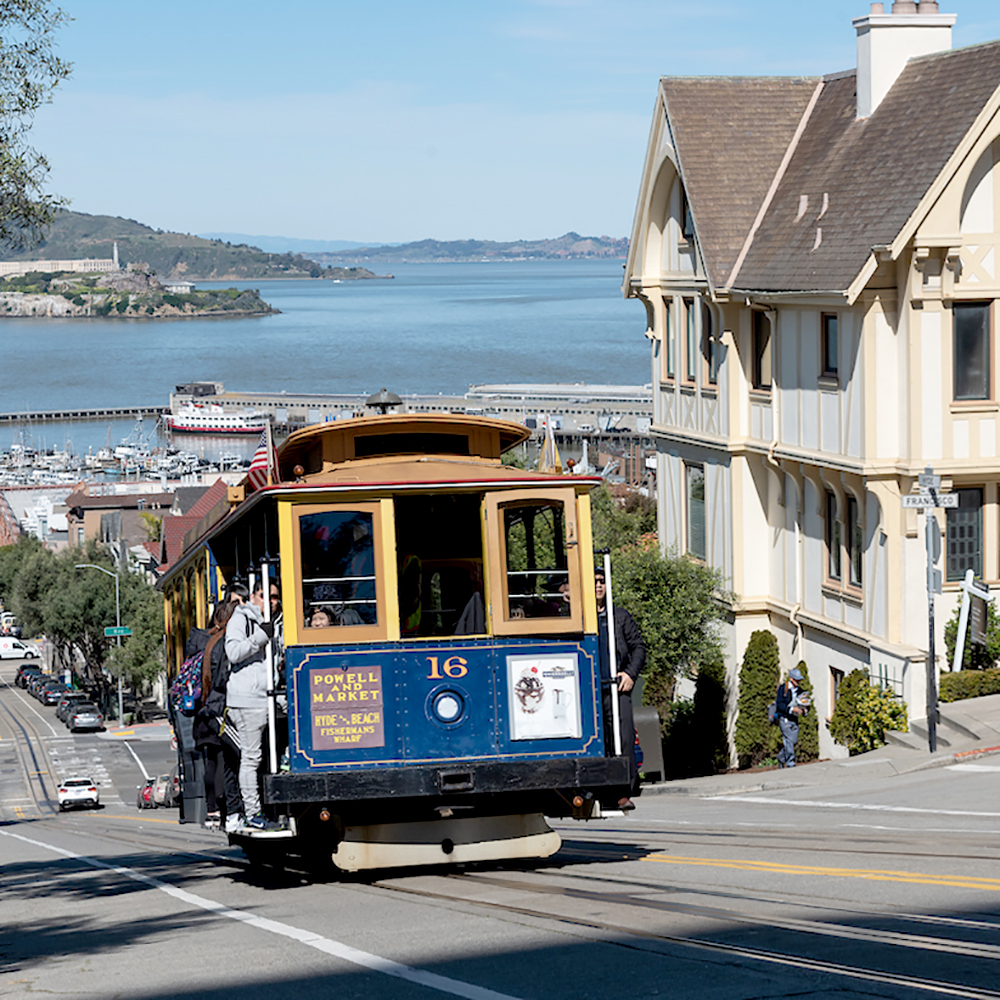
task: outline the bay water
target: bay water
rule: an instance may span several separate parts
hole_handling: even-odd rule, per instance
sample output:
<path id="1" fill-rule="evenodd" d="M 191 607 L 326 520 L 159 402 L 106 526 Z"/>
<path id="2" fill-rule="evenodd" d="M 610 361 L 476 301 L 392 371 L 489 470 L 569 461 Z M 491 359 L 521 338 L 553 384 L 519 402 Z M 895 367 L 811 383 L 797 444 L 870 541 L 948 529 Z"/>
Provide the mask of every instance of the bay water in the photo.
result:
<path id="1" fill-rule="evenodd" d="M 197 283 L 199 287 L 254 287 L 280 314 L 232 319 L 125 320 L 121 319 L 3 319 L 0 326 L 5 378 L 0 389 L 0 412 L 165 404 L 175 383 L 219 379 L 230 390 L 323 393 L 372 393 L 384 386 L 397 393 L 462 394 L 471 384 L 571 382 L 641 384 L 649 382 L 649 349 L 644 337 L 645 311 L 638 301 L 621 298 L 621 260 L 391 264 L 392 280 Z M 118 441 L 133 429 L 134 421 L 78 421 L 71 424 L 20 424 L 0 427 L 0 449 L 20 439 L 38 448 L 63 448 L 69 440 L 77 453 Z"/>

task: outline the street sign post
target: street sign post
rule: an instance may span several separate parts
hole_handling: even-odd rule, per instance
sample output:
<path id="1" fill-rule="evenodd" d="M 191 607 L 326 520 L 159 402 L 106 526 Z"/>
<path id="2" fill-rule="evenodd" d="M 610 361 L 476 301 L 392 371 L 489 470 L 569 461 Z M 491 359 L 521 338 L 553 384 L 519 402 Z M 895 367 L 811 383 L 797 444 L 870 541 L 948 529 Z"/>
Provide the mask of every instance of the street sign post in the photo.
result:
<path id="1" fill-rule="evenodd" d="M 126 626 L 109 626 L 104 628 L 104 633 L 105 637 L 120 637 L 131 636 L 132 632 L 130 627 Z"/>
<path id="2" fill-rule="evenodd" d="M 926 707 L 929 751 L 936 753 L 937 689 L 934 594 L 942 591 L 942 573 L 936 567 L 941 551 L 941 534 L 937 519 L 932 513 L 936 508 L 955 509 L 959 508 L 959 495 L 955 493 L 940 493 L 941 477 L 933 473 L 933 468 L 926 467 L 924 473 L 918 476 L 919 493 L 902 496 L 902 508 L 923 510 L 925 514 L 925 539 L 927 558 L 927 572 L 926 579 L 928 607 L 929 646 L 927 664 L 927 692 Z M 962 623 L 959 640 L 964 645 L 965 625 L 968 618 L 968 593 L 963 598 Z M 956 653 L 960 657 L 961 651 L 957 642 Z"/>

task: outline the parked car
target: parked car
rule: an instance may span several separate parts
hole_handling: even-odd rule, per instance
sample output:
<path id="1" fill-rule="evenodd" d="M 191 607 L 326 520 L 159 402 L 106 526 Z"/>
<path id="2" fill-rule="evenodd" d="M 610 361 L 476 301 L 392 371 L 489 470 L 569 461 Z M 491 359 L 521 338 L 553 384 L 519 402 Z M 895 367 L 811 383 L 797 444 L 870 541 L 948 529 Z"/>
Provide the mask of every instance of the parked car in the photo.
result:
<path id="1" fill-rule="evenodd" d="M 39 658 L 41 654 L 40 649 L 32 643 L 26 643 L 19 639 L 12 636 L 0 636 L 0 659 L 31 658 Z"/>
<path id="2" fill-rule="evenodd" d="M 74 807 L 94 807 L 99 805 L 100 798 L 98 786 L 91 777 L 80 776 L 66 778 L 59 786 L 57 791 L 59 807 L 61 811 Z"/>
<path id="3" fill-rule="evenodd" d="M 61 681 L 58 685 L 46 686 L 43 690 L 39 700 L 45 705 L 57 705 L 69 689 Z"/>
<path id="4" fill-rule="evenodd" d="M 23 664 L 18 667 L 15 679 L 15 686 L 24 688 L 29 677 L 40 676 L 42 672 L 40 667 L 36 665 Z"/>
<path id="5" fill-rule="evenodd" d="M 102 714 L 95 704 L 87 702 L 80 702 L 67 713 L 66 724 L 72 733 L 82 729 L 103 729 L 104 718 Z"/>
<path id="6" fill-rule="evenodd" d="M 85 693 L 81 691 L 66 691 L 57 704 L 55 715 L 60 721 L 65 722 L 68 713 L 71 708 L 81 703 L 89 700 L 89 696 Z"/>
<path id="7" fill-rule="evenodd" d="M 37 700 L 46 704 L 47 691 L 65 691 L 66 687 L 61 680 L 52 677 L 48 677 L 35 685 L 32 693 Z"/>

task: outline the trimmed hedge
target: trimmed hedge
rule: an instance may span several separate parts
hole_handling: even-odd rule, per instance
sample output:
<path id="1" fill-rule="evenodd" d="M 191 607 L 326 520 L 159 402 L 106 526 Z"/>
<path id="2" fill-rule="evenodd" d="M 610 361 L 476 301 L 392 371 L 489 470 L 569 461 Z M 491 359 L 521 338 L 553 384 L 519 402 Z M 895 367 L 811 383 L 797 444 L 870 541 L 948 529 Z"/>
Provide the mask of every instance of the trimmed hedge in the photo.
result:
<path id="1" fill-rule="evenodd" d="M 775 697 L 780 675 L 778 642 L 773 634 L 765 630 L 756 630 L 751 636 L 744 654 L 740 675 L 738 710 L 735 732 L 735 744 L 741 768 L 753 767 L 776 754 L 781 742 L 779 728 L 770 723 L 767 716 L 767 706 Z"/>
<path id="2" fill-rule="evenodd" d="M 951 702 L 993 694 L 1000 694 L 1000 667 L 986 670 L 963 670 L 958 672 L 942 674 L 940 678 L 939 691 L 940 702 Z"/>

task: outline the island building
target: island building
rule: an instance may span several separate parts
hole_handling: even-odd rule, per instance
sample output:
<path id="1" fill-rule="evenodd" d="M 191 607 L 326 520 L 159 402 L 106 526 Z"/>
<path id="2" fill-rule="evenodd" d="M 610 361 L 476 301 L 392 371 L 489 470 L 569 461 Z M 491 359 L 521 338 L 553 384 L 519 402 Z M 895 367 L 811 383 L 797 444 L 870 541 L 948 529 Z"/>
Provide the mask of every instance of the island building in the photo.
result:
<path id="1" fill-rule="evenodd" d="M 814 684 L 819 719 L 829 718 L 843 676 L 857 667 L 907 700 L 911 719 L 925 717 L 928 624 L 923 513 L 901 506 L 928 465 L 943 477 L 942 489 L 958 493 L 959 508 L 935 513 L 944 541 L 944 594 L 937 602 L 937 667 L 945 670 L 943 633 L 967 569 L 995 586 L 1000 579 L 1000 383 L 996 332 L 1000 273 L 1000 41 L 951 50 L 954 15 L 941 12 L 936 1 L 897 2 L 856 17 L 857 67 L 821 77 L 662 78 L 658 88 L 622 290 L 645 303 L 653 373 L 653 422 L 662 544 L 720 569 L 739 598 L 728 629 L 731 724 L 735 715 L 739 665 L 754 629 L 769 629 L 779 637 L 783 672 L 804 659 Z M 820 724 L 821 757 L 844 754 Z"/>
<path id="2" fill-rule="evenodd" d="M 113 257 L 109 259 L 97 258 L 88 258 L 65 260 L 32 260 L 0 261 L 0 277 L 4 278 L 36 272 L 47 273 L 69 272 L 82 273 L 94 273 L 111 272 L 120 270 L 117 241 L 113 247 Z"/>

